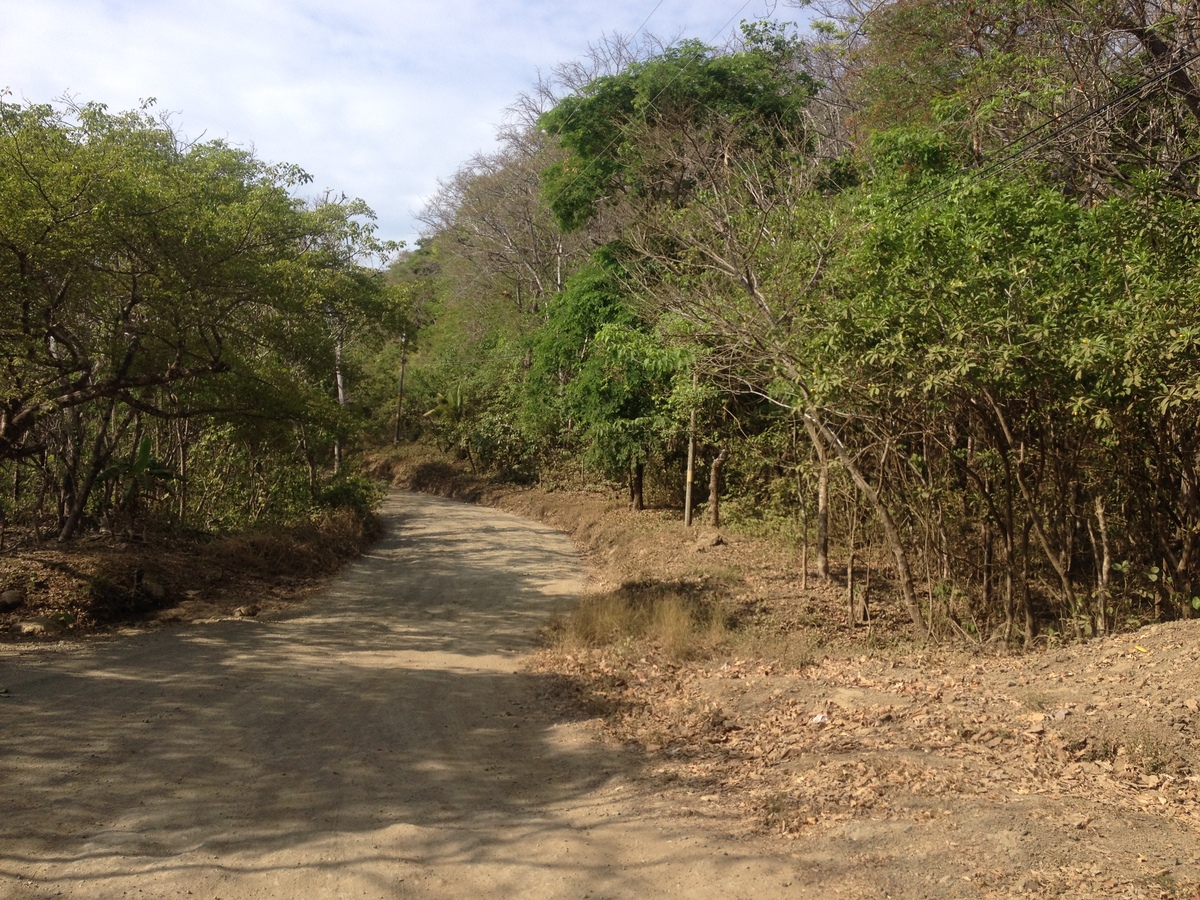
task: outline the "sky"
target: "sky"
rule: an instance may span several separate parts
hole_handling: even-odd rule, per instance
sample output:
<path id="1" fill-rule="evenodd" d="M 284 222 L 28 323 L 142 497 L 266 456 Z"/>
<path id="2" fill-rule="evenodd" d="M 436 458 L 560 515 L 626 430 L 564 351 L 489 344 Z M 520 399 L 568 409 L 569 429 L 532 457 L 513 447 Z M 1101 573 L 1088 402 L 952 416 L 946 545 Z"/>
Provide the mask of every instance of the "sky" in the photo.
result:
<path id="1" fill-rule="evenodd" d="M 688 37 L 718 44 L 742 19 L 797 18 L 796 9 L 765 0 L 347 0 L 0 0 L 0 87 L 9 90 L 8 102 L 50 102 L 69 94 L 78 103 L 101 102 L 114 112 L 133 109 L 153 97 L 158 112 L 168 112 L 178 133 L 190 139 L 220 139 L 251 150 L 263 161 L 297 164 L 312 176 L 306 197 L 330 191 L 364 199 L 376 212 L 379 237 L 413 244 L 422 227 L 415 216 L 445 178 L 476 153 L 493 151 L 496 128 L 515 99 L 557 64 L 578 58 L 605 34 L 646 32 L 669 38 Z"/>

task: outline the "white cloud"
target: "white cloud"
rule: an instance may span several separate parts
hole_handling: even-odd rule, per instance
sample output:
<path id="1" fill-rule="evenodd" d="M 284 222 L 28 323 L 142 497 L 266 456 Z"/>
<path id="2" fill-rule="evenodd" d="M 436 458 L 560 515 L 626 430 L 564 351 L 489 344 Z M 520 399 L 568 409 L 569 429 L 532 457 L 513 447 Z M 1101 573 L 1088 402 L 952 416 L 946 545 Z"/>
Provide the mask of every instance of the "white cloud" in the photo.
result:
<path id="1" fill-rule="evenodd" d="M 222 138 L 254 149 L 265 160 L 296 163 L 314 175 L 314 189 L 330 188 L 363 198 L 377 210 L 383 237 L 412 239 L 417 229 L 411 213 L 471 154 L 488 148 L 506 107 L 545 70 L 579 55 L 605 32 L 633 33 L 655 7 L 655 0 L 565 3 L 560 0 L 461 0 L 452 4 L 415 0 L 346 0 L 337 4 L 315 0 L 212 0 L 197 4 L 149 0 L 0 0 L 0 87 L 9 86 L 16 99 L 45 102 L 69 92 L 82 101 L 104 102 L 112 109 L 128 109 L 153 96 L 161 109 L 172 111 L 178 130 L 191 137 Z M 662 0 L 646 28 L 661 35 L 719 39 L 728 22 L 770 14 L 764 0 L 753 0 L 739 13 L 743 0 Z"/>

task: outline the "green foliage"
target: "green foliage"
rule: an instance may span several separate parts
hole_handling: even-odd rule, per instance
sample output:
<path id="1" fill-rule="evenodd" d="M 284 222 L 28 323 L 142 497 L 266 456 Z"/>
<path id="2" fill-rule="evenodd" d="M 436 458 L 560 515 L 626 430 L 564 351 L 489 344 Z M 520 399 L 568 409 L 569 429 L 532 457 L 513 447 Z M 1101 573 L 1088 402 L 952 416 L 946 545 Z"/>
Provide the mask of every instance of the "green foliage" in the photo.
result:
<path id="1" fill-rule="evenodd" d="M 157 487 L 178 479 L 178 473 L 152 456 L 152 438 L 148 435 L 142 438 L 131 461 L 120 460 L 112 464 L 99 475 L 100 483 L 113 482 L 121 496 L 117 506 L 117 512 L 133 516 L 140 496 L 151 492 Z"/>
<path id="2" fill-rule="evenodd" d="M 353 409 L 336 405 L 333 381 L 341 350 L 379 326 L 387 313 L 382 275 L 370 265 L 395 248 L 375 241 L 370 211 L 361 201 L 328 198 L 308 207 L 293 194 L 309 177 L 295 166 L 271 165 L 220 141 L 189 143 L 147 110 L 112 115 L 102 105 L 61 106 L 0 103 L 0 347 L 7 362 L 0 374 L 0 467 L 19 469 L 13 480 L 19 514 L 43 518 L 47 491 L 58 491 L 56 533 L 66 539 L 114 503 L 124 513 L 151 501 L 178 521 L 222 521 L 279 510 L 299 514 L 311 501 L 312 471 L 326 459 L 333 442 L 358 427 Z M 258 474 L 276 467 L 292 469 L 303 492 L 281 491 L 280 496 L 308 499 L 252 501 Z M 245 486 L 244 502 L 219 503 L 225 511 L 210 517 L 201 462 L 222 469 L 233 497 Z M 256 472 L 233 472 L 225 463 L 240 457 L 237 447 L 193 455 L 206 439 L 234 434 L 256 449 L 242 458 Z M 171 495 L 152 489 L 167 481 L 173 472 Z M 281 453 L 269 466 L 261 452 Z"/>
<path id="3" fill-rule="evenodd" d="M 315 505 L 321 508 L 332 510 L 350 509 L 362 520 L 367 520 L 373 515 L 383 498 L 384 492 L 383 488 L 379 483 L 360 475 L 339 475 L 318 490 L 314 498 Z"/>
<path id="4" fill-rule="evenodd" d="M 550 434 L 559 430 L 577 411 L 568 395 L 568 385 L 580 376 L 581 370 L 589 367 L 596 336 L 605 327 L 611 325 L 623 328 L 636 327 L 637 320 L 629 304 L 627 289 L 623 286 L 620 266 L 610 250 L 600 250 L 592 261 L 569 279 L 561 292 L 547 304 L 545 322 L 531 338 L 530 365 L 524 381 L 524 402 L 528 422 L 535 432 Z"/>
<path id="5" fill-rule="evenodd" d="M 960 165 L 960 157 L 945 133 L 937 130 L 917 128 L 897 128 L 873 133 L 869 143 L 868 155 L 878 178 L 897 177 L 911 183 L 957 171 Z"/>
<path id="6" fill-rule="evenodd" d="M 654 448 L 659 447 L 676 426 L 671 417 L 672 378 L 679 372 L 684 360 L 634 313 L 629 284 L 613 247 L 596 252 L 591 263 L 569 279 L 563 291 L 548 306 L 546 323 L 533 337 L 529 369 L 524 383 L 526 423 L 546 437 L 570 427 L 575 444 L 584 448 L 585 461 L 609 477 L 620 478 L 635 464 L 644 463 Z"/>
<path id="7" fill-rule="evenodd" d="M 495 271 L 441 269 L 439 321 L 422 332 L 427 410 L 456 397 L 454 413 L 429 417 L 481 465 L 534 476 L 546 460 L 569 456 L 614 479 L 649 459 L 678 460 L 693 411 L 702 459 L 724 449 L 727 514 L 746 527 L 794 537 L 807 534 L 822 475 L 832 487 L 830 533 L 867 555 L 886 590 L 897 589 L 916 627 L 1032 642 L 1041 626 L 1084 637 L 1157 615 L 1189 615 L 1200 589 L 1200 481 L 1193 450 L 1200 413 L 1200 336 L 1195 269 L 1200 233 L 1194 160 L 1200 149 L 1200 97 L 1188 68 L 1109 103 L 1189 52 L 1184 34 L 1155 5 L 998 0 L 959 5 L 931 0 L 887 0 L 858 20 L 856 4 L 825 4 L 831 18 L 803 42 L 775 23 L 750 23 L 727 51 L 686 40 L 581 86 L 540 117 L 511 173 L 490 167 L 460 195 L 474 215 L 481 188 L 504 184 L 512 198 L 493 220 L 543 226 L 547 206 L 578 248 L 602 247 L 587 259 L 557 255 L 555 288 L 515 312 L 505 289 L 551 259 L 511 256 L 493 239 Z M 534 159 L 541 165 L 537 214 L 530 214 L 529 176 Z M 468 218 L 443 216 L 458 240 Z"/>
<path id="8" fill-rule="evenodd" d="M 817 86 L 814 80 L 796 64 L 802 49 L 799 42 L 771 24 L 747 25 L 744 50 L 724 54 L 695 40 L 682 41 L 653 58 L 631 65 L 619 74 L 594 80 L 579 94 L 565 98 L 540 118 L 540 127 L 557 138 L 569 155 L 543 172 L 543 192 L 563 229 L 578 230 L 593 218 L 602 199 L 622 191 L 647 203 L 676 201 L 695 187 L 695 178 L 674 159 L 676 148 L 688 139 L 720 142 L 735 151 L 745 147 L 774 151 L 786 157 L 804 146 L 804 111 Z"/>

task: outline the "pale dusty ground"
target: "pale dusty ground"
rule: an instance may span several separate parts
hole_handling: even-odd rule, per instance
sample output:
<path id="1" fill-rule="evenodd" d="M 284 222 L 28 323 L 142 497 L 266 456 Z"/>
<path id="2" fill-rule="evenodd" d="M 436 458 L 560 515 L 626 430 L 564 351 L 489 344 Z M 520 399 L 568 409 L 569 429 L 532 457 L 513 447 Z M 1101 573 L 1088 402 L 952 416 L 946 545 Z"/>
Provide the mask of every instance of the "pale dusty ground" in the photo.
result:
<path id="1" fill-rule="evenodd" d="M 765 851 L 789 855 L 800 882 L 816 896 L 935 898 L 1140 898 L 1200 900 L 1200 619 L 1162 623 L 1082 643 L 1049 640 L 1031 652 L 961 642 L 918 644 L 906 639 L 899 600 L 883 592 L 874 603 L 875 629 L 849 627 L 843 585 L 810 580 L 805 591 L 797 554 L 785 545 L 730 532 L 719 546 L 682 527 L 672 509 L 636 513 L 592 495 L 526 491 L 503 498 L 510 507 L 569 530 L 604 584 L 727 584 L 725 603 L 745 618 L 710 655 L 682 659 L 657 639 L 588 647 L 568 642 L 539 651 L 533 666 L 568 677 L 583 706 L 605 711 L 604 732 L 614 745 L 640 748 L 651 792 L 668 790 L 676 809 L 770 836 Z"/>
<path id="2" fill-rule="evenodd" d="M 408 493 L 393 493 L 386 505 L 390 533 L 329 589 L 291 612 L 76 642 L 0 646 L 0 803 L 0 898 L 178 896 L 237 898 L 354 897 L 762 897 L 825 894 L 816 881 L 837 884 L 838 860 L 827 860 L 820 875 L 723 832 L 719 817 L 680 818 L 669 803 L 636 787 L 638 756 L 598 745 L 558 700 L 553 677 L 517 671 L 538 625 L 569 603 L 583 585 L 580 564 L 567 538 L 549 528 L 495 511 Z"/>

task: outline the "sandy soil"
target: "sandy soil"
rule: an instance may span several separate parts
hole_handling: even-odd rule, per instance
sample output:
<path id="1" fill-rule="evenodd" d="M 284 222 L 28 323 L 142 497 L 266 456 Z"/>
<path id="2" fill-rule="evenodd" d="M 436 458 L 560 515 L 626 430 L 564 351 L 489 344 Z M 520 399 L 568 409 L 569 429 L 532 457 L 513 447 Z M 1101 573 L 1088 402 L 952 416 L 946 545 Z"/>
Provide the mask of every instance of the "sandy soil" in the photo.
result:
<path id="1" fill-rule="evenodd" d="M 570 541 L 550 528 L 495 511 L 408 493 L 393 493 L 386 504 L 389 534 L 327 590 L 290 611 L 75 641 L 0 646 L 0 897 L 429 897 L 743 897 L 819 895 L 796 861 L 722 832 L 719 816 L 682 816 L 674 798 L 646 792 L 638 753 L 599 744 L 562 698 L 559 676 L 518 670 L 537 627 L 581 590 L 582 570 Z"/>

